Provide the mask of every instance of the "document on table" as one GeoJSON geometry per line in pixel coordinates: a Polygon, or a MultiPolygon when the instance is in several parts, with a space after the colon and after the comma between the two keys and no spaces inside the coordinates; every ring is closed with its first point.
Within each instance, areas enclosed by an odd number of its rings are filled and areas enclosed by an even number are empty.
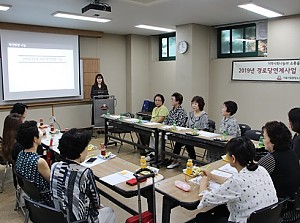
{"type": "Polygon", "coordinates": [[[208,137],[209,138],[216,137],[220,136],[220,134],[214,133],[203,131],[198,131],[198,134],[201,136],[208,137]]]}
{"type": "Polygon", "coordinates": [[[100,179],[105,182],[111,185],[115,185],[126,181],[131,179],[135,177],[134,176],[133,173],[127,170],[124,170],[119,172],[100,178],[100,179]]]}
{"type": "Polygon", "coordinates": [[[218,169],[220,170],[228,173],[235,174],[233,173],[238,173],[238,171],[234,168],[229,165],[231,164],[226,164],[222,166],[218,169]]]}
{"type": "MultiPolygon", "coordinates": [[[[218,189],[220,186],[221,185],[213,181],[209,181],[209,186],[207,187],[211,190],[214,189],[218,189]]],[[[203,176],[200,176],[196,177],[188,181],[195,183],[195,184],[199,184],[202,177],[203,176]]]]}
{"type": "Polygon", "coordinates": [[[146,122],[143,124],[151,126],[156,125],[160,124],[159,123],[153,122],[146,122]]]}
{"type": "Polygon", "coordinates": [[[120,115],[111,115],[109,116],[113,119],[120,119],[120,115]]]}
{"type": "Polygon", "coordinates": [[[210,172],[212,173],[212,174],[223,177],[229,178],[233,175],[232,174],[225,172],[217,170],[214,170],[210,172]]]}

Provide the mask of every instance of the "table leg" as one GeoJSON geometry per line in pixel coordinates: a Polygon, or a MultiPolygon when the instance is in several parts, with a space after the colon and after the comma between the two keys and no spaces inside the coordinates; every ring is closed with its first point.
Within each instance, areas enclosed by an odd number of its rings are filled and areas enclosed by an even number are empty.
{"type": "Polygon", "coordinates": [[[105,130],[104,134],[105,133],[104,141],[104,145],[106,145],[107,147],[108,143],[108,121],[109,120],[105,119],[104,118],[105,126],[104,132],[105,130]]]}
{"type": "Polygon", "coordinates": [[[170,221],[171,209],[177,206],[175,202],[171,199],[165,196],[163,196],[163,203],[162,218],[162,222],[165,223],[170,223],[170,221]]]}
{"type": "Polygon", "coordinates": [[[155,142],[155,152],[154,163],[157,164],[158,164],[159,158],[159,148],[158,150],[159,144],[159,134],[158,130],[155,130],[154,134],[155,142]]]}

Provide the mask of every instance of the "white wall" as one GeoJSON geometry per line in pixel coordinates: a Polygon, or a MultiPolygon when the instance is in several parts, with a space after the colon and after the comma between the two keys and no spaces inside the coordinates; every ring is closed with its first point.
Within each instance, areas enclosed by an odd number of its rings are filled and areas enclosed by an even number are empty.
{"type": "MultiPolygon", "coordinates": [[[[210,63],[209,102],[210,103],[209,112],[210,118],[214,119],[218,125],[221,118],[220,112],[222,105],[225,100],[235,100],[238,104],[239,108],[236,116],[239,123],[245,123],[250,125],[254,129],[260,129],[267,121],[276,120],[280,120],[287,124],[287,114],[290,109],[299,105],[300,88],[299,83],[281,83],[259,82],[252,82],[242,81],[244,82],[231,81],[231,67],[232,59],[212,59],[210,63]]],[[[269,21],[268,28],[268,58],[245,58],[250,60],[255,59],[300,58],[300,45],[299,41],[300,31],[300,16],[287,18],[269,21]]]]}
{"type": "MultiPolygon", "coordinates": [[[[216,55],[216,32],[200,25],[191,24],[178,27],[177,39],[186,39],[190,44],[190,50],[184,55],[177,55],[177,61],[158,62],[158,38],[132,35],[125,36],[105,34],[102,38],[81,38],[80,57],[95,57],[100,58],[100,71],[104,74],[110,93],[116,96],[117,102],[116,113],[127,111],[135,112],[140,110],[144,98],[152,98],[157,93],[162,93],[166,99],[165,105],[170,108],[170,97],[173,92],[178,91],[184,93],[184,107],[190,111],[190,98],[194,95],[199,94],[203,96],[207,104],[205,110],[209,112],[209,117],[219,123],[221,116],[220,112],[223,101],[231,99],[237,101],[239,107],[237,118],[239,122],[248,124],[254,128],[259,129],[267,120],[279,120],[287,122],[287,113],[292,107],[299,106],[298,97],[300,90],[299,83],[235,82],[231,82],[231,59],[208,59],[216,55]]],[[[276,58],[300,58],[300,15],[288,18],[269,20],[268,59],[276,58]]],[[[90,127],[90,105],[75,105],[67,106],[54,106],[54,113],[62,128],[69,127],[90,127]]],[[[52,115],[50,106],[49,107],[31,108],[27,118],[37,120],[42,116],[45,120],[52,115]]],[[[0,111],[0,129],[2,129],[4,119],[9,112],[9,109],[0,111]]],[[[244,58],[248,59],[258,59],[256,58],[244,58]]]]}

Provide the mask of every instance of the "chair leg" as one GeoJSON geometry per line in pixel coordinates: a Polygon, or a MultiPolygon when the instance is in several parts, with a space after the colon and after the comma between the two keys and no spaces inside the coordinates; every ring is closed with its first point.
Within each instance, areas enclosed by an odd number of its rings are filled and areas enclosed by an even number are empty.
{"type": "MultiPolygon", "coordinates": [[[[132,132],[130,132],[131,139],[134,144],[134,139],[133,140],[132,132]]],[[[136,150],[138,148],[134,145],[134,150],[136,150]]]]}
{"type": "MultiPolygon", "coordinates": [[[[121,148],[123,144],[122,140],[117,153],[119,153],[121,148]]],[[[126,134],[125,132],[122,138],[123,139],[124,139],[126,134]]],[[[119,138],[121,138],[121,134],[119,132],[118,135],[119,133],[119,138]]]]}
{"type": "Polygon", "coordinates": [[[9,166],[9,162],[7,160],[5,170],[4,171],[1,185],[0,192],[1,194],[3,191],[3,190],[6,178],[7,170],[9,166]]]}
{"type": "Polygon", "coordinates": [[[25,217],[24,223],[28,223],[29,219],[29,212],[27,208],[25,211],[26,212],[25,217]]]}
{"type": "Polygon", "coordinates": [[[186,148],[184,147],[182,151],[182,154],[181,155],[183,156],[185,152],[186,148]]]}
{"type": "Polygon", "coordinates": [[[207,150],[205,149],[202,159],[202,161],[203,161],[207,153],[207,150]]]}

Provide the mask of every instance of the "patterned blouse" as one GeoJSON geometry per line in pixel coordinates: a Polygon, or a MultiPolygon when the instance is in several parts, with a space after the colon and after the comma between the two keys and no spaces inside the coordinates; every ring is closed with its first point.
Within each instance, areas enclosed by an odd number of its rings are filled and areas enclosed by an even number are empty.
{"type": "MultiPolygon", "coordinates": [[[[33,152],[24,152],[23,150],[19,152],[16,162],[16,172],[25,178],[29,180],[34,182],[36,186],[41,190],[39,191],[49,191],[50,187],[49,184],[38,171],[38,161],[40,158],[38,154],[33,152]]],[[[44,204],[52,206],[51,198],[50,193],[44,193],[41,197],[41,198],[40,202],[44,204]]]]}
{"type": "Polygon", "coordinates": [[[169,113],[164,122],[167,125],[173,125],[175,122],[176,126],[178,126],[185,127],[186,125],[187,114],[184,109],[180,106],[177,108],[173,107],[171,111],[169,113]]]}
{"type": "Polygon", "coordinates": [[[266,207],[275,203],[278,201],[275,189],[270,176],[266,170],[260,166],[254,171],[249,171],[246,167],[242,169],[238,174],[234,174],[217,189],[214,189],[210,191],[206,190],[199,194],[203,196],[197,208],[202,208],[207,207],[213,205],[218,205],[226,203],[230,214],[228,221],[243,223],[246,223],[248,218],[253,211],[266,207]]]}
{"type": "Polygon", "coordinates": [[[54,163],[51,167],[50,183],[53,200],[55,208],[60,209],[68,219],[72,222],[78,220],[88,219],[89,222],[99,222],[98,217],[98,210],[100,206],[100,198],[97,189],[94,176],[92,170],[77,163],[72,161],[67,161],[65,162],[60,162],[54,163]]]}
{"type": "Polygon", "coordinates": [[[188,113],[188,119],[186,125],[189,128],[197,128],[199,130],[205,130],[209,128],[208,123],[208,116],[206,112],[204,111],[201,112],[200,116],[195,116],[193,111],[192,111],[188,113]]]}
{"type": "Polygon", "coordinates": [[[221,120],[220,131],[221,135],[224,131],[226,131],[228,135],[233,136],[241,136],[241,131],[236,119],[235,118],[234,116],[230,116],[229,118],[225,118],[225,117],[221,120]]]}

